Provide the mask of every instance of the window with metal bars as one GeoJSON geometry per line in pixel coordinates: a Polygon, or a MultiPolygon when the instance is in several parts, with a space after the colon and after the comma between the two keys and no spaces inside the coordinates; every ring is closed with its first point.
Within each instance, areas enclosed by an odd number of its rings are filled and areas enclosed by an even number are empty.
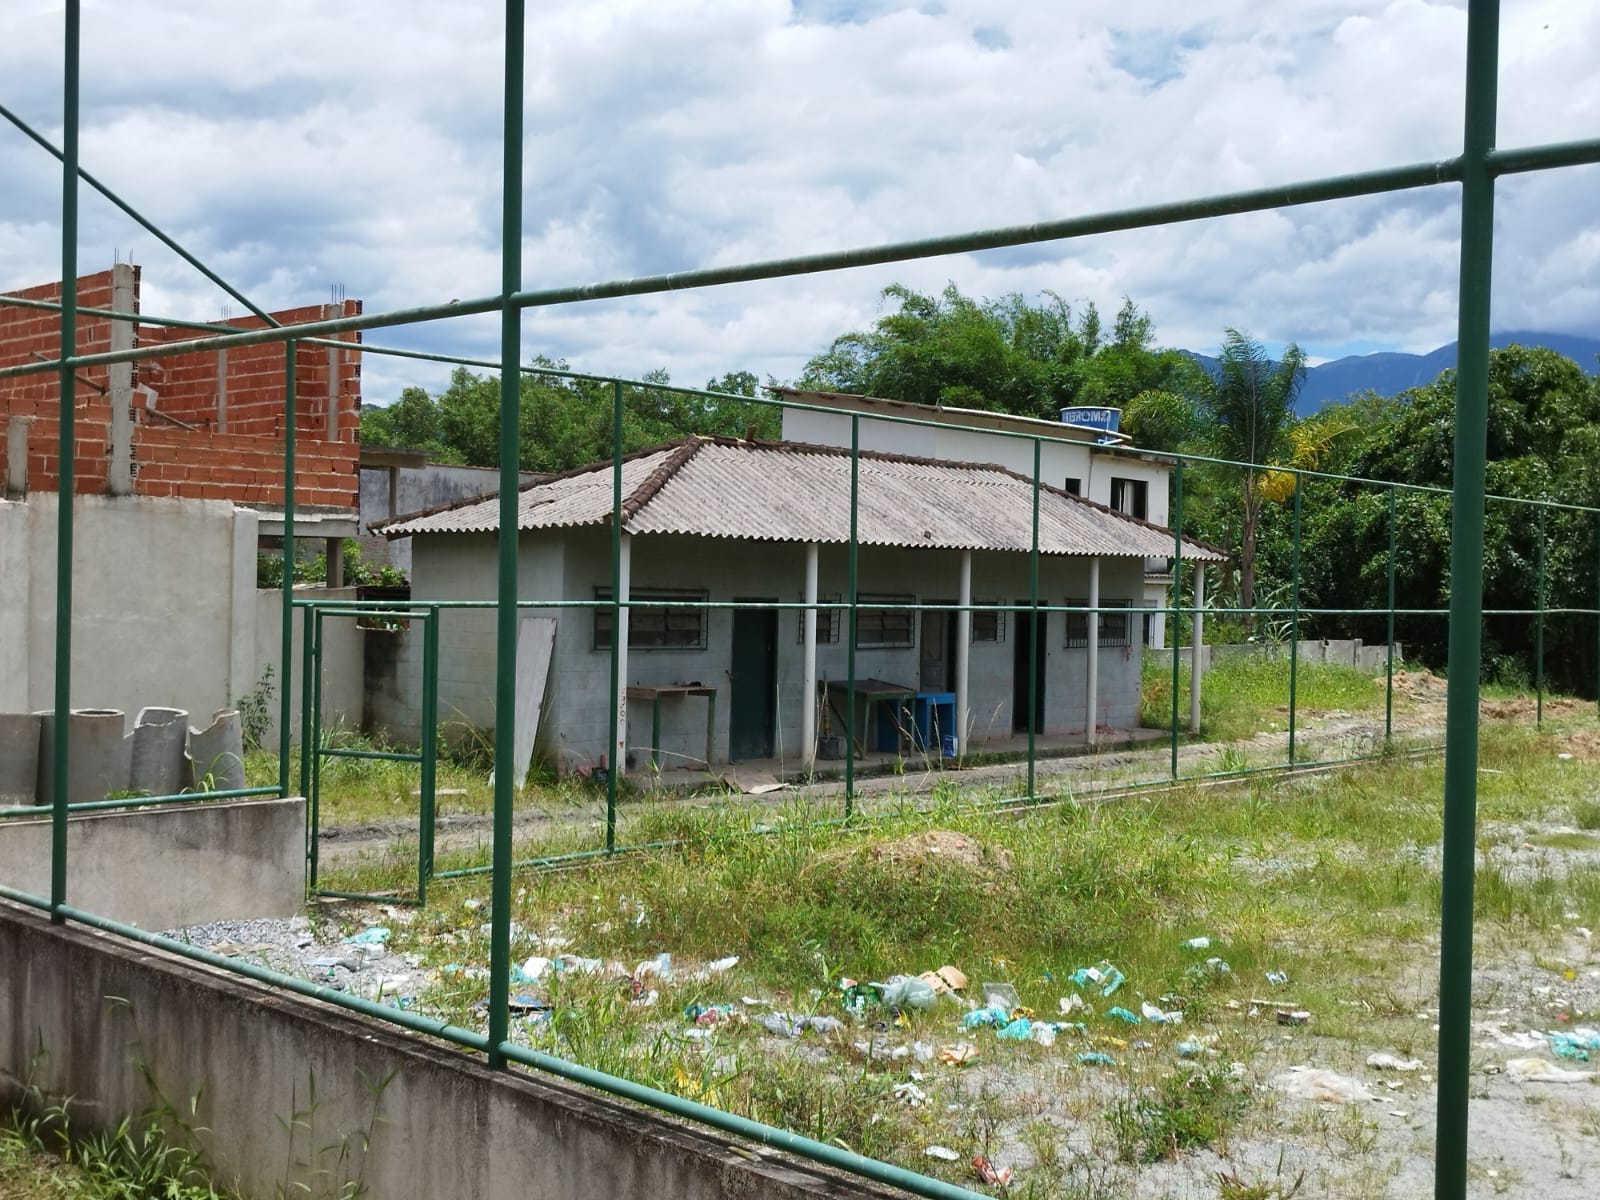
{"type": "MultiPolygon", "coordinates": [[[[708,591],[695,589],[639,588],[630,591],[628,643],[629,649],[704,649],[706,645],[706,609],[691,606],[692,602],[706,602],[708,591]],[[666,602],[656,606],[642,602],[666,602]]],[[[610,588],[595,588],[595,597],[599,603],[594,611],[593,649],[606,650],[611,649],[613,634],[613,610],[609,605],[612,595],[610,588]]]]}
{"type": "Polygon", "coordinates": [[[915,644],[915,596],[907,594],[874,594],[858,593],[856,636],[856,648],[912,648],[915,644]],[[902,605],[907,607],[879,608],[872,605],[902,605]]]}

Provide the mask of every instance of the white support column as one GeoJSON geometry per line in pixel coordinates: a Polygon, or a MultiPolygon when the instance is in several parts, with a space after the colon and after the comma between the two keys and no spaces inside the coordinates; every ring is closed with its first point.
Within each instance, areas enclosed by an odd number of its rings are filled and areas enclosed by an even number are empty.
{"type": "Polygon", "coordinates": [[[817,616],[819,546],[813,542],[805,545],[804,601],[807,605],[802,614],[803,643],[801,727],[802,766],[808,772],[814,768],[817,740],[816,721],[817,697],[816,642],[817,616]]]}
{"type": "MultiPolygon", "coordinates": [[[[1200,732],[1200,712],[1201,682],[1203,670],[1203,621],[1205,574],[1203,563],[1197,562],[1193,568],[1194,588],[1194,608],[1192,614],[1191,645],[1191,668],[1189,710],[1190,731],[1194,733],[1200,732]]],[[[1173,653],[1178,653],[1175,646],[1173,653]]]]}
{"type": "MultiPolygon", "coordinates": [[[[617,609],[613,639],[617,650],[616,663],[616,690],[617,694],[616,741],[609,756],[608,766],[620,780],[626,773],[627,717],[627,699],[630,611],[625,605],[617,609]]],[[[620,539],[620,556],[617,599],[625,603],[630,597],[631,587],[631,534],[623,532],[620,539]]]]}
{"type": "Polygon", "coordinates": [[[964,549],[961,553],[958,595],[962,610],[957,614],[955,712],[958,757],[968,754],[968,736],[971,723],[969,711],[969,676],[972,614],[970,608],[972,601],[972,552],[964,549]]]}
{"type": "Polygon", "coordinates": [[[1086,745],[1093,746],[1097,744],[1098,672],[1098,650],[1100,619],[1098,609],[1100,602],[1100,557],[1092,557],[1089,562],[1088,595],[1087,603],[1090,611],[1087,616],[1087,672],[1085,737],[1086,745]]]}

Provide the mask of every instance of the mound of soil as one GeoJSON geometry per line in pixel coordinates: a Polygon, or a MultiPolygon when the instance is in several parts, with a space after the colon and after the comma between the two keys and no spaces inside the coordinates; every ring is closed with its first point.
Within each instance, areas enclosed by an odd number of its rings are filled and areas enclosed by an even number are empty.
{"type": "Polygon", "coordinates": [[[912,870],[936,864],[950,866],[976,873],[1009,872],[1012,866],[1011,852],[1003,846],[988,847],[968,835],[948,830],[930,830],[913,834],[872,848],[870,854],[875,860],[912,870]]]}

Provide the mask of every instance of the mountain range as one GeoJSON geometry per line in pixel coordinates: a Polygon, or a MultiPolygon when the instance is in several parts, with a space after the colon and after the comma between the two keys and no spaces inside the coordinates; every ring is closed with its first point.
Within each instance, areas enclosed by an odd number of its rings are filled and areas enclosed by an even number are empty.
{"type": "MultiPolygon", "coordinates": [[[[1408,388],[1432,382],[1440,372],[1455,365],[1458,346],[1454,341],[1425,354],[1382,352],[1346,357],[1309,367],[1296,404],[1296,414],[1302,417],[1331,403],[1341,403],[1351,395],[1370,390],[1382,395],[1394,395],[1408,388]]],[[[1571,359],[1590,374],[1600,373],[1600,339],[1570,334],[1517,330],[1491,334],[1491,345],[1497,348],[1515,344],[1546,347],[1571,359]]],[[[1210,370],[1215,370],[1217,358],[1197,353],[1194,357],[1210,370]]]]}

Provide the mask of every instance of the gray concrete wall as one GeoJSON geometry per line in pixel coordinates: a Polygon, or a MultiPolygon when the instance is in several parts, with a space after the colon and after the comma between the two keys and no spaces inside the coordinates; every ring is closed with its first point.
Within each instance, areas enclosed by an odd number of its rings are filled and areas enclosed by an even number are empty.
{"type": "MultiPolygon", "coordinates": [[[[326,727],[362,728],[364,720],[363,655],[367,632],[358,627],[354,618],[324,618],[322,720],[326,727]]],[[[269,707],[270,724],[265,744],[275,747],[284,676],[281,660],[282,601],[280,589],[254,589],[253,578],[247,610],[252,614],[252,667],[245,693],[254,688],[268,666],[272,667],[273,700],[269,707]]],[[[300,723],[303,613],[296,609],[292,630],[291,737],[298,743],[300,723]]],[[[318,599],[353,600],[358,596],[355,588],[321,589],[296,591],[299,596],[314,594],[318,599]]]]}
{"type": "MultiPolygon", "coordinates": [[[[1388,659],[1388,648],[1384,645],[1366,645],[1359,639],[1308,640],[1298,643],[1299,661],[1334,663],[1376,673],[1385,671],[1388,659]]],[[[1207,644],[1201,646],[1202,671],[1209,669],[1214,662],[1231,661],[1253,658],[1288,658],[1289,643],[1207,644]]],[[[1171,650],[1153,648],[1147,651],[1153,661],[1171,668],[1171,650]]],[[[1181,663],[1188,664],[1191,660],[1191,646],[1181,646],[1178,651],[1181,663]]],[[[1403,647],[1397,643],[1394,648],[1394,661],[1398,664],[1403,660],[1403,647]]]]}
{"type": "MultiPolygon", "coordinates": [[[[390,490],[391,468],[364,466],[359,473],[360,530],[362,553],[366,561],[388,563],[410,575],[412,562],[411,539],[390,540],[370,533],[370,526],[391,516],[412,513],[470,497],[498,493],[499,469],[429,463],[421,468],[394,468],[394,497],[392,511],[390,490]]],[[[522,481],[538,477],[530,473],[522,473],[522,481]]]]}
{"type": "MultiPolygon", "coordinates": [[[[67,899],[73,906],[147,929],[164,930],[214,920],[285,916],[298,912],[304,900],[305,842],[305,801],[297,798],[252,800],[159,806],[75,815],[69,818],[67,899]]],[[[0,883],[36,896],[50,895],[51,822],[44,817],[0,820],[0,883]]]]}
{"type": "Polygon", "coordinates": [[[89,1127],[113,1127],[122,1116],[148,1112],[162,1099],[186,1115],[192,1097],[194,1135],[219,1181],[256,1200],[287,1194],[334,1195],[355,1184],[369,1200],[451,1197],[460,1200],[585,1200],[600,1196],[631,1200],[702,1200],[888,1197],[903,1194],[852,1179],[649,1112],[546,1076],[491,1070],[480,1059],[311,1000],[284,994],[73,926],[53,927],[42,914],[0,903],[0,1101],[16,1100],[29,1082],[49,1100],[72,1098],[78,1119],[89,1127]]]}
{"type": "MultiPolygon", "coordinates": [[[[89,495],[77,497],[74,531],[73,705],[120,709],[132,716],[148,705],[182,708],[204,720],[248,691],[255,680],[246,677],[252,646],[248,618],[237,620],[237,598],[255,585],[255,515],[226,502],[89,495]]],[[[37,492],[20,504],[0,504],[0,708],[27,711],[53,705],[56,595],[56,496],[37,492]]]]}

